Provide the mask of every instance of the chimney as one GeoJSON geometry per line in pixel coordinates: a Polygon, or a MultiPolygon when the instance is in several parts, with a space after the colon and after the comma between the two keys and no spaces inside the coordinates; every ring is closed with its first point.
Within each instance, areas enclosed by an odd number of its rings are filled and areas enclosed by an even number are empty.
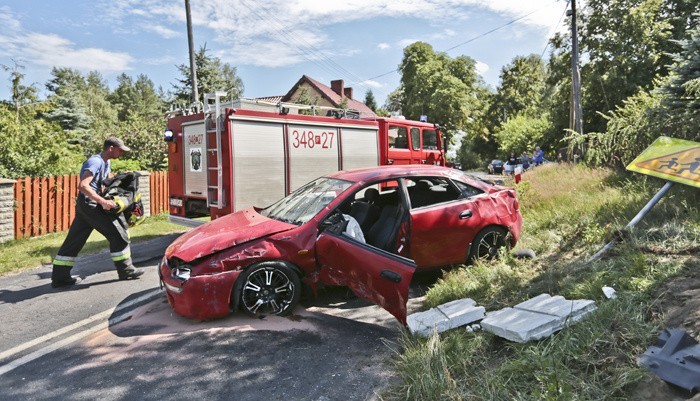
{"type": "Polygon", "coordinates": [[[349,87],[348,88],[344,88],[344,94],[348,99],[352,99],[353,92],[353,88],[349,87]]]}
{"type": "Polygon", "coordinates": [[[337,94],[342,97],[344,93],[344,84],[343,80],[335,80],[331,81],[331,89],[337,94]]]}

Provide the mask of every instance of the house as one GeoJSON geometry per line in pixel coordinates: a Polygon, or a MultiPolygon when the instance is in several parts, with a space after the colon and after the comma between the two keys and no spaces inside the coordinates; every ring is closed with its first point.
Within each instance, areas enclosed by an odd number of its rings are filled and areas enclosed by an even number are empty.
{"type": "Polygon", "coordinates": [[[333,80],[330,87],[323,84],[304,74],[286,95],[282,97],[282,102],[300,103],[299,99],[305,97],[307,101],[301,103],[310,103],[317,106],[324,106],[338,108],[343,108],[359,112],[360,118],[376,118],[377,116],[370,108],[360,101],[353,99],[353,89],[349,87],[344,87],[344,80],[333,80]]]}

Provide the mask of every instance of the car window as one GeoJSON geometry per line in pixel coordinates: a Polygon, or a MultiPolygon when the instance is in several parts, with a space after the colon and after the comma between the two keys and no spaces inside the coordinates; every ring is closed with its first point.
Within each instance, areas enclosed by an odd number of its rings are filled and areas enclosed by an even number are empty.
{"type": "Polygon", "coordinates": [[[305,223],[311,219],[338,196],[350,187],[352,183],[347,181],[336,179],[323,177],[303,186],[284,198],[275,203],[262,211],[261,214],[270,218],[293,224],[300,225],[305,223]]]}
{"type": "Polygon", "coordinates": [[[408,136],[406,127],[396,126],[390,126],[388,132],[389,148],[408,149],[408,136]]]}
{"type": "Polygon", "coordinates": [[[411,177],[405,179],[407,189],[411,203],[413,209],[451,201],[455,200],[460,198],[460,191],[452,185],[448,179],[441,177],[411,177]]]}
{"type": "Polygon", "coordinates": [[[459,181],[454,181],[455,185],[459,188],[461,195],[462,198],[469,198],[483,193],[483,191],[470,185],[463,183],[459,181]]]}

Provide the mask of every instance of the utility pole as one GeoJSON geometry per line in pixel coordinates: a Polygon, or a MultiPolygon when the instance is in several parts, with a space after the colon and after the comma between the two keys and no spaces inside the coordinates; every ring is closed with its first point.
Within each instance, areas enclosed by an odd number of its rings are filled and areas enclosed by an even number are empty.
{"type": "MultiPolygon", "coordinates": [[[[185,0],[187,27],[189,50],[189,54],[191,74],[192,89],[193,101],[197,105],[199,101],[199,97],[197,79],[195,58],[193,37],[192,28],[190,5],[189,0],[185,0]]],[[[196,105],[196,107],[198,111],[200,106],[196,105]]]]}
{"type": "Polygon", "coordinates": [[[583,134],[582,119],[581,86],[581,82],[579,66],[579,52],[576,21],[577,17],[576,12],[576,0],[571,0],[571,9],[566,14],[571,17],[572,46],[571,53],[572,83],[572,90],[570,110],[570,129],[580,134],[583,134]]]}

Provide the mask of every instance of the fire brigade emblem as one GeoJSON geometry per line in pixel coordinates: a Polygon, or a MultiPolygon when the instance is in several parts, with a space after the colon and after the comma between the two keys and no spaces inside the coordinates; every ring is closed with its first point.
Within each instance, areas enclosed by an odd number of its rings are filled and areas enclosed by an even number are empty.
{"type": "Polygon", "coordinates": [[[193,172],[201,172],[201,162],[202,156],[201,149],[199,148],[192,148],[190,152],[190,171],[193,172]]]}

